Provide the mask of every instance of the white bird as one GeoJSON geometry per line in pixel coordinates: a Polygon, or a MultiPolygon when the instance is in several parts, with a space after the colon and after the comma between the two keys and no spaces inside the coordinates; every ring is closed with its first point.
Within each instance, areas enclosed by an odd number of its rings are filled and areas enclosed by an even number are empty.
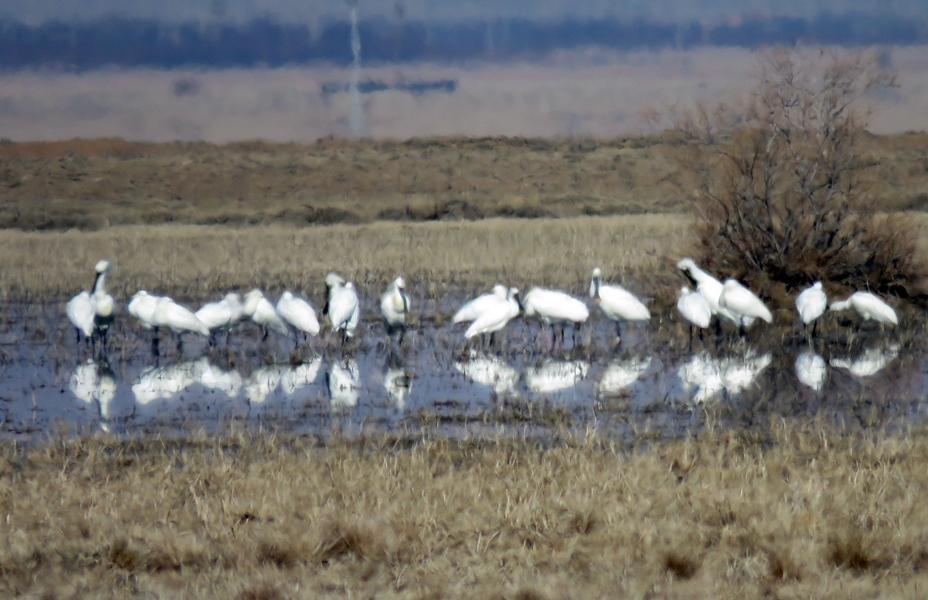
{"type": "Polygon", "coordinates": [[[827,296],[823,289],[823,284],[819,281],[804,290],[796,297],[795,302],[798,311],[803,324],[807,326],[811,323],[815,323],[813,326],[813,336],[817,319],[823,314],[827,307],[827,296]]]}
{"type": "Polygon", "coordinates": [[[895,312],[889,305],[873,294],[869,292],[861,292],[859,290],[843,301],[834,301],[829,308],[834,311],[840,311],[852,308],[865,320],[872,320],[876,321],[882,325],[892,325],[894,326],[898,324],[898,318],[895,312]]]}
{"type": "Polygon", "coordinates": [[[359,320],[360,304],[358,296],[351,282],[347,282],[335,273],[329,273],[325,279],[327,290],[327,301],[325,309],[333,330],[342,332],[344,343],[348,338],[353,336],[359,320]]]}
{"type": "Polygon", "coordinates": [[[646,306],[637,298],[620,285],[602,285],[602,270],[598,267],[593,269],[590,291],[590,297],[597,303],[608,318],[616,322],[616,339],[620,341],[620,320],[641,322],[650,320],[650,313],[646,306]]]}
{"type": "Polygon", "coordinates": [[[832,358],[829,364],[833,367],[847,369],[853,375],[858,378],[870,377],[883,369],[898,356],[899,344],[892,344],[884,352],[877,348],[871,348],[866,350],[856,359],[852,361],[847,358],[832,358]]]}
{"type": "Polygon", "coordinates": [[[318,335],[320,326],[314,309],[309,302],[301,298],[295,296],[289,291],[285,291],[278,301],[276,311],[281,319],[306,335],[318,335]]]}
{"type": "Polygon", "coordinates": [[[344,366],[337,364],[332,364],[326,376],[326,381],[330,397],[332,408],[348,408],[356,406],[360,397],[361,386],[358,365],[352,358],[344,362],[344,366]]]}
{"type": "Polygon", "coordinates": [[[190,332],[208,337],[210,333],[208,328],[200,321],[192,311],[169,298],[162,298],[158,303],[151,317],[151,321],[155,327],[168,327],[177,335],[179,341],[181,333],[190,332]]]}
{"type": "Polygon", "coordinates": [[[131,299],[127,307],[129,313],[138,320],[141,325],[146,329],[151,329],[156,327],[153,321],[155,311],[162,300],[167,300],[167,297],[155,296],[150,294],[144,290],[140,290],[131,299]]]}
{"type": "Polygon", "coordinates": [[[289,331],[286,324],[278,313],[273,304],[266,298],[261,290],[257,289],[253,289],[245,295],[244,310],[244,315],[263,327],[265,332],[264,338],[267,339],[270,329],[282,335],[288,335],[289,331]]]}
{"type": "Polygon", "coordinates": [[[476,320],[485,310],[494,304],[497,300],[501,299],[506,300],[508,293],[508,289],[500,284],[496,284],[491,293],[479,296],[463,305],[455,314],[452,319],[452,323],[468,322],[476,320]]]}
{"type": "Polygon", "coordinates": [[[465,332],[465,338],[469,339],[475,336],[489,333],[493,334],[505,327],[507,323],[518,315],[520,311],[519,292],[518,288],[512,287],[509,291],[506,300],[497,299],[495,303],[491,305],[475,320],[471,324],[465,332]]]}
{"type": "Polygon", "coordinates": [[[561,391],[574,386],[587,376],[590,365],[582,361],[547,361],[536,367],[531,366],[525,369],[525,381],[528,389],[536,393],[552,393],[561,391]]]}
{"type": "Polygon", "coordinates": [[[685,258],[680,260],[677,264],[678,269],[682,270],[697,286],[697,291],[705,298],[709,305],[713,316],[719,312],[719,298],[722,292],[723,286],[722,282],[704,271],[697,267],[693,260],[689,258],[685,258]]]}
{"type": "Polygon", "coordinates": [[[589,310],[583,302],[561,291],[544,289],[535,287],[523,298],[521,303],[525,316],[530,317],[537,314],[544,323],[554,326],[560,324],[562,345],[564,340],[564,324],[569,322],[574,325],[574,339],[576,343],[576,333],[581,324],[589,318],[589,310]]]}
{"type": "Polygon", "coordinates": [[[206,304],[196,311],[195,316],[211,331],[211,344],[213,341],[212,335],[217,331],[222,330],[227,331],[244,318],[244,305],[238,293],[227,293],[222,300],[206,304]]]}
{"type": "Polygon", "coordinates": [[[677,267],[685,273],[692,282],[696,284],[698,293],[702,295],[708,303],[712,314],[717,316],[717,334],[721,332],[719,320],[724,319],[740,327],[750,328],[755,319],[751,317],[739,318],[720,305],[720,298],[724,287],[722,282],[699,268],[691,258],[684,258],[677,263],[677,267]]]}
{"type": "Polygon", "coordinates": [[[722,293],[719,298],[719,308],[726,310],[737,319],[742,335],[747,327],[757,318],[772,324],[773,316],[760,299],[747,288],[733,279],[729,279],[724,283],[722,293]],[[746,319],[751,319],[750,323],[746,319]]]}
{"type": "Polygon", "coordinates": [[[604,369],[601,373],[597,388],[597,392],[600,397],[617,394],[637,381],[647,370],[650,366],[652,361],[651,357],[646,357],[614,362],[604,369]]]}
{"type": "Polygon", "coordinates": [[[405,291],[405,282],[403,277],[397,277],[389,286],[385,293],[381,295],[381,311],[386,327],[388,336],[392,336],[394,331],[400,330],[402,339],[402,332],[405,328],[410,305],[408,297],[405,291]]]}
{"type": "Polygon", "coordinates": [[[66,312],[69,319],[78,331],[78,342],[81,333],[92,339],[95,333],[100,338],[105,349],[107,329],[115,316],[115,302],[111,295],[107,292],[105,283],[106,275],[111,266],[108,260],[99,260],[95,266],[95,280],[90,292],[82,291],[67,303],[66,312]]]}
{"type": "MultiPolygon", "coordinates": [[[[680,291],[678,301],[676,306],[678,311],[681,315],[688,323],[690,345],[692,345],[693,333],[693,327],[695,326],[701,329],[709,327],[712,315],[711,307],[705,297],[697,291],[691,291],[688,287],[683,286],[680,291]]],[[[702,339],[702,333],[700,330],[700,339],[702,339]]]]}
{"type": "Polygon", "coordinates": [[[795,372],[800,382],[809,387],[816,392],[821,391],[827,376],[827,367],[824,358],[812,351],[807,350],[799,355],[795,362],[795,372]]]}
{"type": "Polygon", "coordinates": [[[468,361],[455,363],[456,369],[470,379],[477,383],[492,387],[497,394],[515,394],[519,378],[519,373],[509,365],[495,356],[478,356],[468,361]]]}

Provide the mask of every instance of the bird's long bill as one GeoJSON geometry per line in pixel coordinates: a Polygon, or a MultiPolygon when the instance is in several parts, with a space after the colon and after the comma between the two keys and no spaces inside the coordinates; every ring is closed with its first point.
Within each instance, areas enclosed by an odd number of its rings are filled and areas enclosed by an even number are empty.
{"type": "Polygon", "coordinates": [[[520,293],[517,293],[513,296],[516,301],[519,308],[520,313],[524,313],[524,307],[521,300],[521,296],[520,293]]]}
{"type": "Polygon", "coordinates": [[[600,295],[601,277],[593,277],[591,284],[590,294],[593,298],[594,303],[599,304],[601,300],[600,295]]]}
{"type": "Polygon", "coordinates": [[[409,312],[409,301],[408,297],[405,292],[401,292],[401,295],[403,303],[403,310],[404,314],[408,314],[409,312]]]}

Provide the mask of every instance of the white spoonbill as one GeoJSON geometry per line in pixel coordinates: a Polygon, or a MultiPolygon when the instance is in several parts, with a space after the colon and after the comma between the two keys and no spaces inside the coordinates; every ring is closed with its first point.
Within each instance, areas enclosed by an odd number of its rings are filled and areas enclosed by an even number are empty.
{"type": "Polygon", "coordinates": [[[455,314],[452,319],[452,323],[468,322],[476,320],[486,309],[495,304],[496,300],[505,300],[508,295],[508,289],[501,284],[497,284],[493,288],[491,293],[479,296],[463,305],[455,314]]]}
{"type": "MultiPolygon", "coordinates": [[[[517,288],[511,287],[505,300],[497,299],[495,303],[488,307],[469,327],[465,333],[465,338],[469,339],[475,336],[489,333],[493,334],[505,327],[507,323],[518,315],[520,311],[519,292],[517,288]]],[[[491,338],[491,344],[495,341],[491,338]]]]}
{"type": "Polygon", "coordinates": [[[593,269],[590,291],[590,297],[597,303],[608,318],[616,322],[616,337],[619,341],[621,336],[620,327],[621,320],[630,321],[649,321],[650,313],[646,306],[637,298],[620,285],[602,285],[602,270],[598,267],[593,269]]]}
{"type": "Polygon", "coordinates": [[[405,328],[410,305],[408,297],[405,291],[405,282],[403,277],[397,277],[389,286],[384,294],[381,295],[381,311],[385,324],[388,336],[392,336],[395,331],[400,330],[400,338],[402,338],[402,333],[405,328]]]}
{"type": "Polygon", "coordinates": [[[582,323],[589,318],[589,310],[583,302],[561,291],[545,289],[536,287],[529,291],[523,299],[521,303],[525,316],[530,317],[536,315],[545,323],[552,326],[559,325],[561,330],[561,342],[564,343],[564,325],[569,322],[574,325],[574,342],[576,342],[576,333],[582,323]]]}
{"type": "Polygon", "coordinates": [[[268,337],[270,329],[282,335],[288,335],[289,331],[286,324],[269,300],[265,297],[262,291],[258,289],[253,289],[245,295],[244,314],[255,322],[263,327],[265,332],[264,339],[268,337]]]}
{"type": "Polygon", "coordinates": [[[693,260],[689,258],[684,258],[677,263],[677,267],[696,285],[697,292],[706,299],[710,307],[711,314],[717,316],[716,323],[716,331],[717,335],[721,333],[721,319],[724,319],[738,326],[751,327],[755,319],[751,317],[740,318],[721,306],[719,301],[724,287],[722,282],[696,266],[693,260]]]}
{"type": "Polygon", "coordinates": [[[240,295],[233,292],[225,295],[222,300],[206,304],[196,311],[195,316],[211,331],[210,343],[213,344],[215,332],[221,330],[227,331],[244,318],[244,306],[240,295]]]}
{"type": "Polygon", "coordinates": [[[811,286],[802,291],[795,299],[796,306],[803,324],[807,326],[813,322],[813,336],[814,334],[817,321],[827,308],[827,296],[823,289],[822,282],[818,281],[811,286]]]}
{"type": "Polygon", "coordinates": [[[314,309],[309,302],[301,298],[295,296],[289,291],[285,291],[278,301],[276,311],[279,316],[297,330],[303,332],[305,338],[306,335],[317,335],[321,329],[314,309]]]}
{"type": "Polygon", "coordinates": [[[78,331],[78,341],[81,333],[93,339],[94,333],[101,338],[102,344],[105,350],[107,329],[115,316],[115,301],[106,289],[105,278],[111,267],[110,261],[100,259],[95,266],[95,279],[91,292],[83,291],[69,301],[66,307],[66,312],[69,319],[78,331]]]}
{"type": "Polygon", "coordinates": [[[343,343],[353,336],[359,320],[360,305],[358,296],[352,282],[347,282],[335,273],[329,273],[325,279],[327,290],[327,301],[325,309],[333,330],[341,330],[343,343]]]}
{"type": "Polygon", "coordinates": [[[719,298],[719,308],[723,309],[736,318],[743,336],[745,328],[750,326],[754,319],[758,318],[772,324],[773,316],[760,299],[747,288],[733,279],[728,279],[723,286],[722,293],[719,298]]]}
{"type": "Polygon", "coordinates": [[[882,325],[898,325],[898,319],[896,313],[889,305],[873,294],[869,292],[860,292],[859,290],[843,301],[835,301],[830,305],[830,309],[834,311],[842,311],[850,308],[855,310],[864,320],[872,320],[876,321],[882,325]]]}
{"type": "Polygon", "coordinates": [[[168,327],[177,335],[178,345],[178,350],[182,351],[182,334],[186,332],[195,333],[208,338],[210,333],[208,328],[200,321],[192,311],[169,298],[163,298],[158,303],[152,316],[152,321],[155,327],[168,327]]]}
{"type": "MultiPolygon", "coordinates": [[[[676,306],[678,311],[681,315],[688,323],[689,336],[690,344],[692,344],[694,326],[702,329],[708,327],[711,320],[712,314],[711,308],[705,296],[696,291],[691,291],[688,287],[683,286],[680,291],[678,301],[676,306]]],[[[702,339],[702,333],[700,330],[700,339],[702,339]]]]}

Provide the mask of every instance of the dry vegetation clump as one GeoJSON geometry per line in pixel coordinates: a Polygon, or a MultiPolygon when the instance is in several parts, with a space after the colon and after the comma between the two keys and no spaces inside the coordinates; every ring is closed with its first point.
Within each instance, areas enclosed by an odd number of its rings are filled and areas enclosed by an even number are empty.
{"type": "Polygon", "coordinates": [[[52,597],[134,597],[139,595],[258,598],[371,596],[404,598],[773,597],[920,597],[926,582],[928,519],[923,499],[928,486],[928,436],[923,432],[844,436],[810,426],[776,424],[766,434],[706,433],[699,438],[635,448],[618,446],[595,435],[546,441],[523,439],[472,441],[431,437],[316,440],[263,434],[128,441],[109,438],[55,440],[40,446],[0,445],[0,594],[52,597]]]}
{"type": "MultiPolygon", "coordinates": [[[[500,281],[527,288],[533,285],[557,285],[580,293],[588,288],[591,269],[598,264],[612,280],[650,273],[674,258],[689,241],[689,219],[683,216],[663,215],[632,216],[526,221],[502,220],[450,223],[338,225],[297,229],[278,226],[244,228],[190,226],[116,227],[97,232],[34,232],[0,231],[0,287],[8,300],[63,300],[92,284],[93,264],[103,256],[113,261],[115,269],[107,283],[117,298],[125,301],[139,289],[170,294],[182,299],[199,300],[233,289],[260,287],[273,293],[288,289],[323,298],[325,274],[334,270],[353,280],[364,291],[380,293],[384,285],[402,273],[415,293],[437,298],[460,287],[468,291],[487,288],[500,281]]],[[[649,275],[636,290],[653,294],[660,282],[649,275]]],[[[673,268],[667,268],[668,277],[675,277],[673,268]]]]}
{"type": "Polygon", "coordinates": [[[771,286],[781,285],[793,291],[817,280],[911,297],[922,294],[928,265],[916,252],[918,233],[908,216],[887,213],[893,205],[879,201],[885,194],[871,167],[880,160],[866,128],[869,112],[861,105],[872,90],[896,85],[891,75],[879,69],[877,61],[860,53],[850,58],[828,55],[819,58],[778,49],[765,55],[758,84],[753,94],[738,106],[701,107],[680,117],[676,124],[682,145],[679,158],[693,188],[692,198],[701,218],[697,225],[698,252],[704,264],[716,272],[742,277],[772,295],[771,286]]]}

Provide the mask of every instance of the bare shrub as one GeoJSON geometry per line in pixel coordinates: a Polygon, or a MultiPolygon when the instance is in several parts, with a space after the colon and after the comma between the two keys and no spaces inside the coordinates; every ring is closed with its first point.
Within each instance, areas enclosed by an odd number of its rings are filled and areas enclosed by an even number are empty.
{"type": "Polygon", "coordinates": [[[745,278],[769,295],[776,284],[793,290],[817,279],[908,296],[926,268],[915,254],[917,231],[904,217],[882,213],[874,201],[875,181],[867,181],[863,170],[873,162],[868,156],[870,136],[866,130],[870,111],[863,104],[864,95],[875,88],[895,85],[894,76],[879,69],[875,58],[860,52],[850,57],[821,52],[814,56],[780,49],[767,52],[761,60],[759,82],[751,94],[737,103],[670,112],[687,194],[701,216],[696,226],[699,259],[715,272],[745,278]]]}

